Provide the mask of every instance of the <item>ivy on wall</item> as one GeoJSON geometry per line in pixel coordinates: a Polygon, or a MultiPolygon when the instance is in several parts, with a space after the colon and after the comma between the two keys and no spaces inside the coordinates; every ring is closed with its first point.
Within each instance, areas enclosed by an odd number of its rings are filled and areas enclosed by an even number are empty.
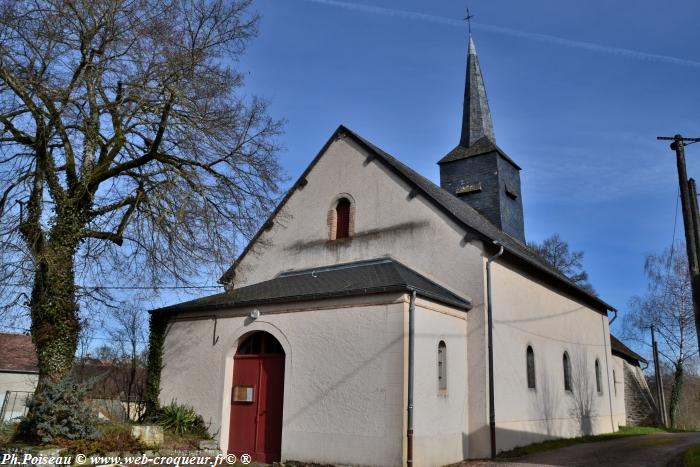
{"type": "Polygon", "coordinates": [[[144,400],[145,404],[145,408],[144,419],[151,419],[157,418],[160,414],[160,406],[159,402],[161,371],[163,367],[163,349],[167,328],[168,321],[166,317],[158,313],[154,313],[150,315],[149,330],[149,344],[147,360],[147,376],[144,400]]]}

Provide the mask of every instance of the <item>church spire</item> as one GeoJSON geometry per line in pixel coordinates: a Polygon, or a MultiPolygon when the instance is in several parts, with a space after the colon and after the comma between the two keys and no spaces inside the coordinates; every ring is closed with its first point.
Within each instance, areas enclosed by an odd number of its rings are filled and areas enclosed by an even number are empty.
{"type": "MultiPolygon", "coordinates": [[[[525,244],[520,178],[520,167],[496,145],[491,116],[483,79],[473,39],[469,33],[467,68],[461,137],[459,144],[439,161],[441,187],[475,209],[495,226],[525,244]]],[[[469,22],[472,16],[468,13],[466,20],[469,22]]]]}
{"type": "Polygon", "coordinates": [[[491,116],[480,66],[473,39],[469,33],[468,53],[464,100],[462,128],[461,134],[460,145],[467,148],[471,147],[480,139],[485,136],[489,138],[492,142],[495,142],[495,138],[491,116]]]}

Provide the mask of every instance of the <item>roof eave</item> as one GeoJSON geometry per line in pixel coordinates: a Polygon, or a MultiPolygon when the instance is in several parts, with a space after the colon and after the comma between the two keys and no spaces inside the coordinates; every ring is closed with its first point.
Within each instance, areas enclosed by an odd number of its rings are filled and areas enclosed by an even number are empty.
{"type": "Polygon", "coordinates": [[[436,163],[439,165],[443,165],[448,163],[457,161],[473,157],[477,157],[483,155],[493,152],[497,153],[519,171],[523,169],[498,146],[493,142],[493,148],[489,148],[472,154],[465,155],[461,157],[450,158],[450,153],[456,149],[456,148],[451,151],[445,156],[436,163]]]}
{"type": "Polygon", "coordinates": [[[5,369],[0,369],[0,373],[7,373],[26,374],[37,374],[39,373],[38,369],[15,369],[3,368],[5,369]]]}
{"type": "MultiPolygon", "coordinates": [[[[517,253],[516,251],[504,246],[505,252],[521,260],[543,272],[546,276],[572,290],[586,298],[589,303],[596,305],[596,308],[602,309],[604,313],[608,311],[616,311],[616,309],[610,305],[582,289],[571,282],[556,276],[542,266],[517,253]]],[[[484,240],[492,242],[497,239],[492,238],[474,228],[463,221],[422,189],[418,184],[398,170],[394,170],[403,180],[413,187],[420,190],[450,217],[469,231],[474,232],[484,240]]],[[[362,138],[346,128],[341,126],[357,142],[364,148],[374,154],[389,167],[393,169],[393,165],[384,159],[381,153],[376,150],[362,138]]]]}
{"type": "Polygon", "coordinates": [[[344,291],[270,298],[263,299],[221,303],[184,306],[173,305],[149,310],[149,314],[172,314],[186,312],[193,312],[214,311],[252,306],[291,303],[362,295],[416,291],[419,296],[465,311],[471,310],[472,304],[470,300],[459,301],[446,299],[427,291],[404,284],[400,285],[375,287],[361,288],[344,291]]]}

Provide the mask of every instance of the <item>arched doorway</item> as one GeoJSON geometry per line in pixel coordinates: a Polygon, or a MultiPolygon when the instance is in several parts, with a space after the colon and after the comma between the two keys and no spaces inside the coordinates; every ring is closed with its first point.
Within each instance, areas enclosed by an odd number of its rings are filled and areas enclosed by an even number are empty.
{"type": "Polygon", "coordinates": [[[234,357],[233,380],[229,437],[229,452],[238,456],[249,454],[254,461],[269,463],[279,461],[281,455],[282,416],[285,355],[281,344],[268,332],[254,332],[242,340],[234,357]]]}

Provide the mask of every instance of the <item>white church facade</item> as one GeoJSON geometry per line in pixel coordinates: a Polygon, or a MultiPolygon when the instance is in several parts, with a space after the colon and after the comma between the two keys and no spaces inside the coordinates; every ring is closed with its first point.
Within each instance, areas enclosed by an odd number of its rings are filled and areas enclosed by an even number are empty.
{"type": "Polygon", "coordinates": [[[226,292],[152,311],[169,319],[161,378],[161,401],[191,404],[206,419],[223,452],[248,453],[261,462],[292,460],[345,465],[436,466],[476,458],[545,439],[616,431],[626,420],[623,358],[633,362],[635,357],[612,349],[609,329],[612,307],[579,287],[535,256],[525,245],[519,166],[496,145],[476,50],[470,38],[462,133],[459,145],[440,161],[441,183],[439,187],[344,126],[338,128],[235,263],[222,277],[226,292]]]}

